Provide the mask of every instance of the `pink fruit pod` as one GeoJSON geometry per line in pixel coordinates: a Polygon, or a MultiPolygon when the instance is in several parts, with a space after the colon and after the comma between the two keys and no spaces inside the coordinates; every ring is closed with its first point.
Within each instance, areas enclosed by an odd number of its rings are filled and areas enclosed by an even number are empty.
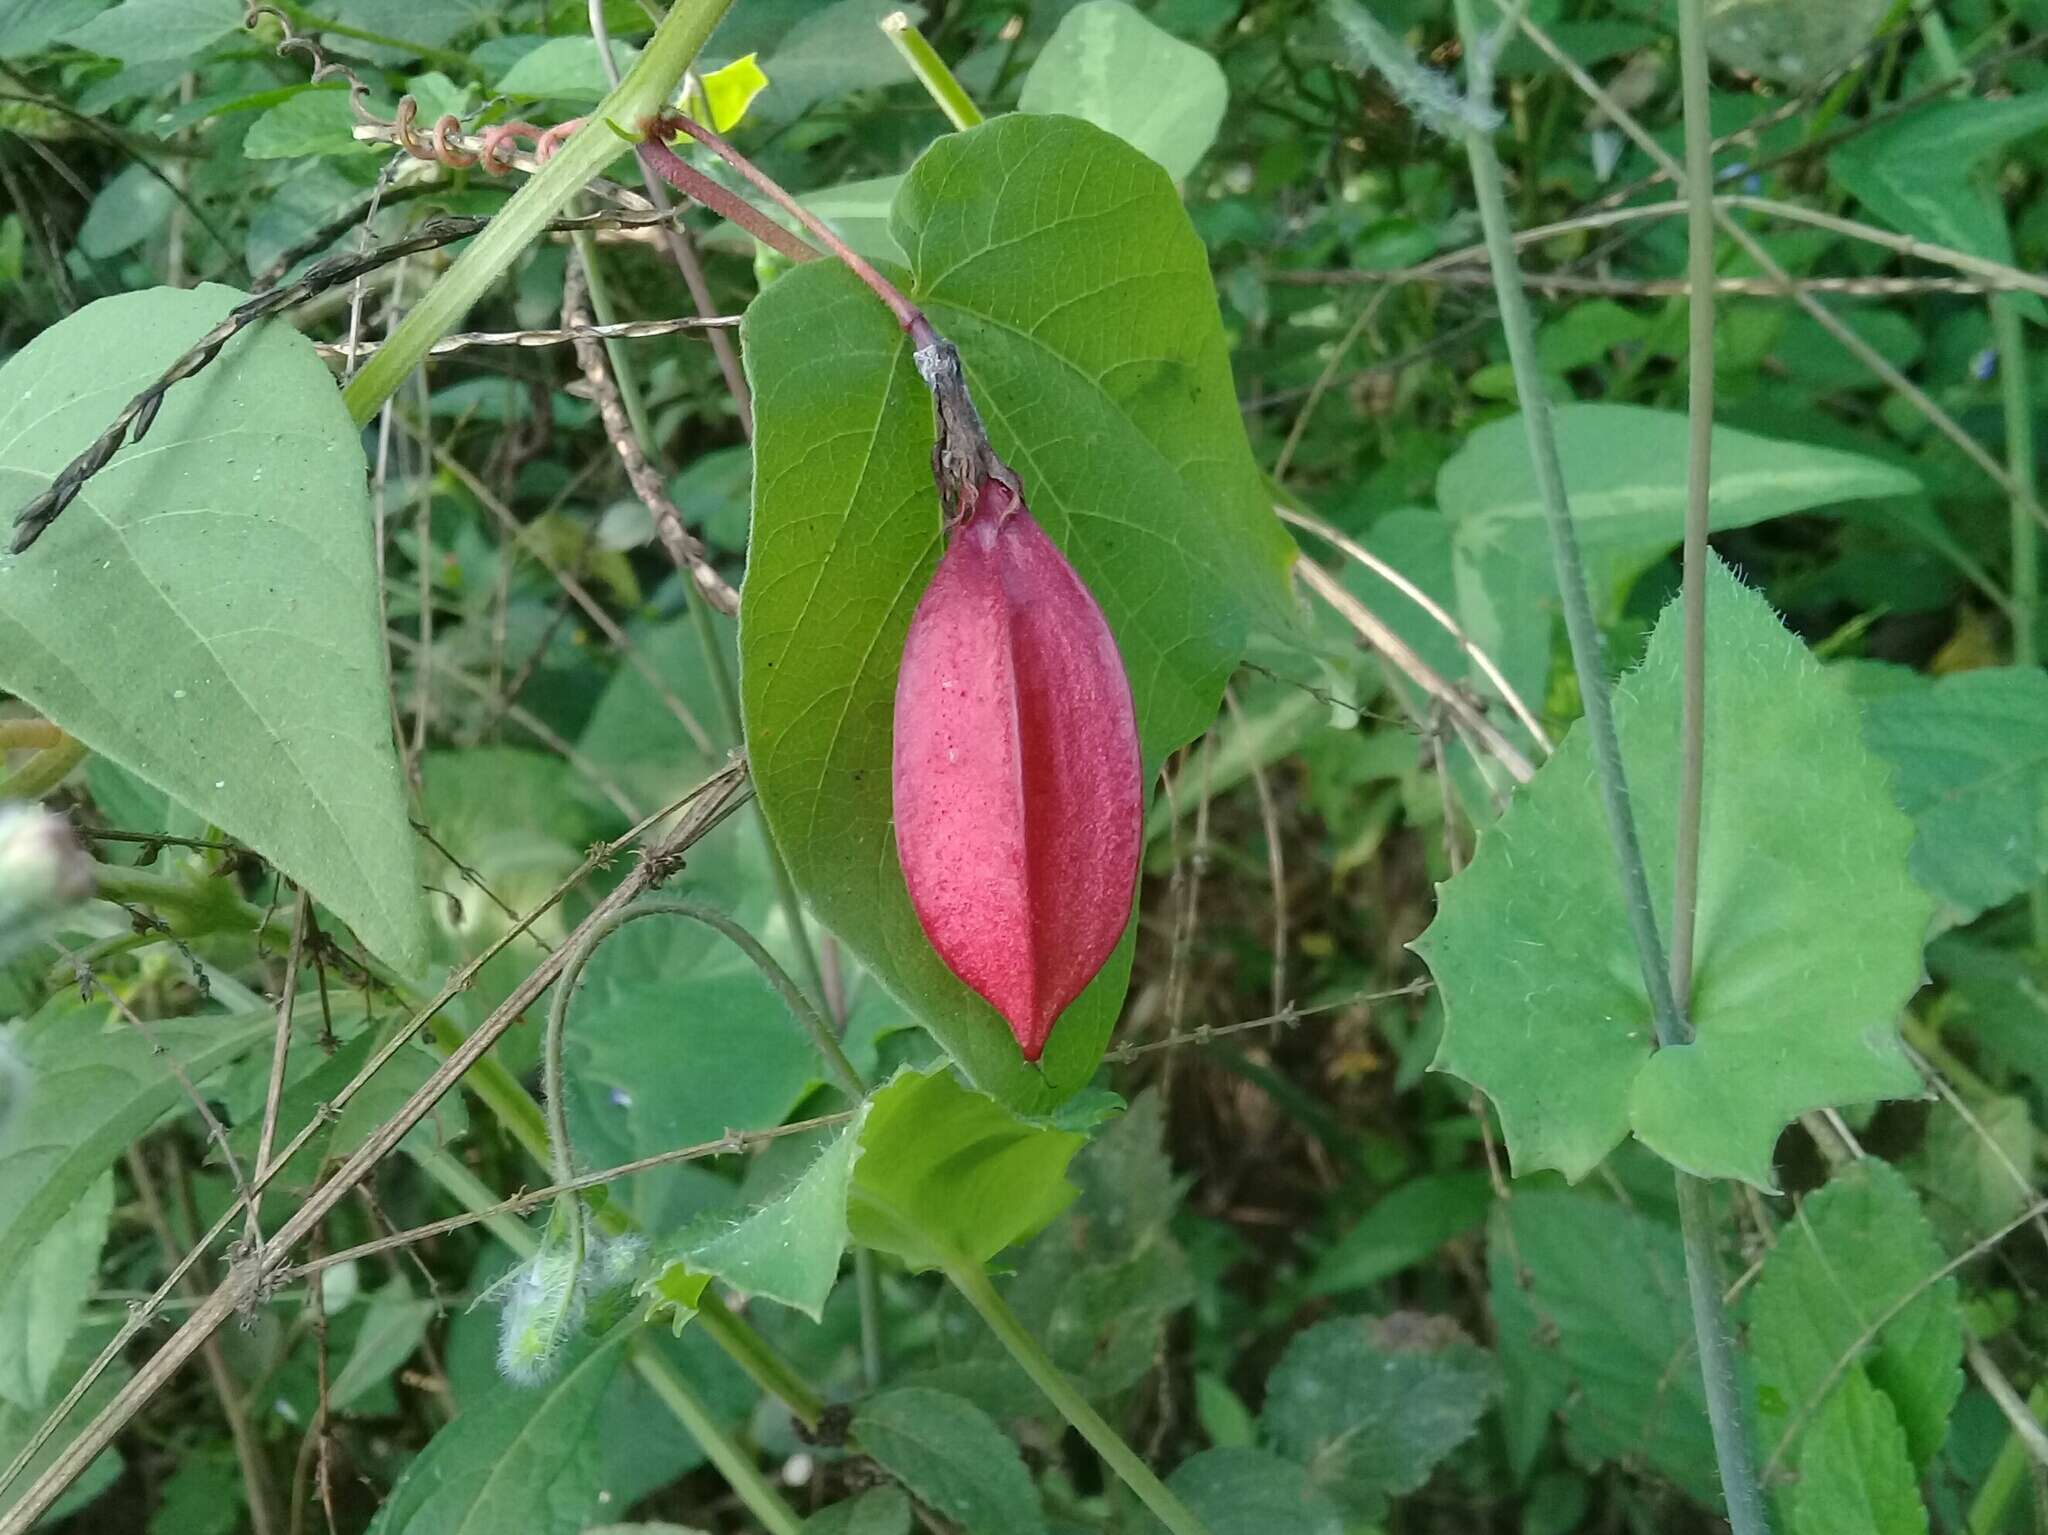
{"type": "Polygon", "coordinates": [[[1114,639],[1094,596],[1009,486],[992,478],[980,484],[972,513],[957,527],[909,626],[895,697],[893,779],[895,836],[910,895],[923,930],[946,965],[1006,1019],[1027,1061],[1037,1061],[1059,1016],[1100,970],[1120,939],[1131,912],[1142,838],[1142,767],[1130,685],[1114,639]]]}

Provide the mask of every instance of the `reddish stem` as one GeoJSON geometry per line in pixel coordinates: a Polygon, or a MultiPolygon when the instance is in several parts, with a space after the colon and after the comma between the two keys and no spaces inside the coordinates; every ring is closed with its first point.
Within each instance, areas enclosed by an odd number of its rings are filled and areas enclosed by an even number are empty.
{"type": "Polygon", "coordinates": [[[652,132],[636,146],[644,163],[672,187],[736,225],[792,262],[801,263],[817,259],[820,253],[740,197],[703,174],[677,156],[659,136],[652,132]]]}
{"type": "Polygon", "coordinates": [[[797,219],[814,238],[846,266],[887,305],[905,330],[914,333],[924,322],[923,313],[865,259],[851,249],[825,223],[711,129],[682,114],[667,114],[648,123],[648,146],[659,144],[665,132],[676,131],[690,136],[723,159],[762,192],[797,219]]]}

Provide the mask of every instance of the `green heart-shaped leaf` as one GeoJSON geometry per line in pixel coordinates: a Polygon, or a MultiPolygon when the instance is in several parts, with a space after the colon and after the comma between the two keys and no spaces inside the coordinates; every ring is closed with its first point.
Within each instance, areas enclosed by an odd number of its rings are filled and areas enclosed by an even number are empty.
{"type": "MultiPolygon", "coordinates": [[[[1580,1178],[1630,1131],[1675,1165],[1704,1176],[1734,1176],[1770,1189],[1772,1148],[1786,1122],[1811,1109],[1923,1092],[1896,1032],[1896,1016],[1924,976],[1921,953],[1932,903],[1905,870],[1912,826],[1893,805],[1881,767],[1862,744],[1855,704],[1830,682],[1763,600],[1717,564],[1709,575],[1705,791],[1701,839],[1692,1043],[1653,1051],[1650,1013],[1582,726],[1480,840],[1470,868],[1442,888],[1438,918],[1416,945],[1444,990],[1445,1036],[1435,1065],[1481,1086],[1498,1106],[1517,1173],[1546,1166],[1580,1178]]],[[[1668,925],[1679,766],[1681,626],[1675,601],[1658,624],[1642,667],[1619,686],[1615,713],[1651,890],[1668,925]]]]}
{"type": "MultiPolygon", "coordinates": [[[[891,229],[913,265],[902,286],[960,351],[995,447],[1020,475],[1032,510],[1088,583],[1106,613],[1129,671],[1148,770],[1209,723],[1251,626],[1292,623],[1287,577],[1294,549],[1273,517],[1240,423],[1206,256],[1163,170],[1120,140],[1071,118],[1015,116],[939,141],[904,179],[891,229]]],[[[1019,1107],[1040,1109],[1083,1084],[1098,1061],[1128,981],[1129,939],[1058,1024],[1040,1071],[1024,1065],[1003,1021],[943,966],[918,927],[898,864],[891,822],[891,728],[898,659],[911,616],[941,550],[940,514],[931,474],[932,410],[904,337],[881,304],[837,264],[817,262],[782,276],[750,306],[743,335],[758,417],[753,532],[740,635],[747,742],[761,805],[801,889],[820,915],[943,1043],[978,1085],[1019,1107]]]]}

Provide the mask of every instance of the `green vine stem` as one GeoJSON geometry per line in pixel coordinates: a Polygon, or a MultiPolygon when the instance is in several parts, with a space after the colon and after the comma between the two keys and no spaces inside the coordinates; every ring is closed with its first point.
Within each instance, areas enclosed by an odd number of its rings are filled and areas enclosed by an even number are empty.
{"type": "Polygon", "coordinates": [[[88,754],[88,748],[75,737],[64,735],[54,744],[45,746],[12,775],[0,780],[0,799],[36,800],[56,788],[88,754]]]}
{"type": "MultiPolygon", "coordinates": [[[[2026,1484],[2035,1459],[2025,1441],[2017,1432],[2010,1435],[1992,1465],[1969,1508],[1964,1528],[1968,1535],[1995,1535],[2007,1527],[2006,1520],[2014,1498],[2026,1484]]],[[[2037,1383],[2025,1403],[2036,1423],[2048,1426],[2048,1382],[2037,1383]]]]}
{"type": "Polygon", "coordinates": [[[467,311],[539,234],[548,221],[568,206],[585,184],[621,153],[623,147],[608,120],[632,124],[660,112],[733,0],[680,0],[661,22],[631,70],[559,150],[513,197],[422,299],[346,387],[343,398],[358,425],[368,422],[426,356],[433,343],[455,328],[467,311]]]}
{"type": "MultiPolygon", "coordinates": [[[[1468,124],[1463,135],[1531,457],[1535,468],[1606,820],[1659,1048],[1688,1042],[1690,1026],[1677,1004],[1655,915],[1614,723],[1600,633],[1594,619],[1535,346],[1534,327],[1516,256],[1501,167],[1490,132],[1468,124]]],[[[1734,1535],[1764,1535],[1769,1527],[1746,1424],[1747,1406],[1736,1367],[1733,1338],[1721,1300],[1706,1184],[1681,1172],[1676,1175],[1693,1324],[1728,1517],[1734,1535]]],[[[1481,104],[1492,98],[1495,39],[1481,30],[1472,0],[1454,0],[1472,99],[1481,104]]],[[[1711,189],[1701,185],[1691,195],[1705,197],[1711,189]]],[[[1685,0],[1696,11],[1701,0],[1685,0]]]]}
{"type": "Polygon", "coordinates": [[[898,10],[883,18],[879,24],[913,73],[957,131],[979,126],[985,118],[968,93],[907,14],[898,10]]]}
{"type": "MultiPolygon", "coordinates": [[[[677,916],[696,921],[724,935],[753,963],[808,1032],[837,1085],[856,1103],[866,1095],[864,1086],[825,1019],[774,957],[743,926],[711,907],[685,900],[667,899],[623,907],[591,926],[565,961],[551,1001],[543,1044],[543,1104],[547,1122],[549,1164],[554,1183],[568,1183],[575,1178],[573,1147],[568,1126],[564,1045],[568,1012],[590,957],[605,940],[633,921],[656,916],[677,916]]],[[[582,1198],[568,1193],[557,1201],[567,1224],[580,1242],[582,1231],[582,1198]]]]}
{"type": "Polygon", "coordinates": [[[803,1525],[750,1456],[743,1453],[724,1432],[706,1404],[686,1378],[656,1352],[650,1339],[644,1334],[632,1340],[629,1358],[644,1381],[704,1450],[708,1459],[769,1535],[801,1535],[803,1525]]]}
{"type": "Polygon", "coordinates": [[[1208,1535],[1207,1526],[1168,1489],[1058,1367],[1006,1304],[982,1266],[969,1260],[946,1266],[946,1277],[976,1311],[1030,1379],[1172,1535],[1208,1535]]]}
{"type": "Polygon", "coordinates": [[[717,1294],[707,1287],[698,1302],[694,1324],[707,1333],[736,1364],[768,1395],[781,1401],[806,1429],[816,1430],[823,1418],[827,1403],[787,1360],[770,1347],[761,1334],[730,1310],[717,1294]]]}

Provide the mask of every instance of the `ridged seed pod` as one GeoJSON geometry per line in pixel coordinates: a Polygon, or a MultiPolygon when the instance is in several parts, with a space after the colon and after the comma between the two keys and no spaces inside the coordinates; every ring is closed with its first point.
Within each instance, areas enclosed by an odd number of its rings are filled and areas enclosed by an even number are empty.
{"type": "Polygon", "coordinates": [[[1027,1061],[1037,1061],[1057,1020],[1105,963],[1129,922],[1143,836],[1141,759],[1129,681],[1103,612],[1074,569],[1007,485],[992,479],[981,484],[972,512],[956,530],[908,629],[895,701],[893,775],[895,834],[911,899],[925,933],[946,965],[1006,1019],[1027,1061]]]}

